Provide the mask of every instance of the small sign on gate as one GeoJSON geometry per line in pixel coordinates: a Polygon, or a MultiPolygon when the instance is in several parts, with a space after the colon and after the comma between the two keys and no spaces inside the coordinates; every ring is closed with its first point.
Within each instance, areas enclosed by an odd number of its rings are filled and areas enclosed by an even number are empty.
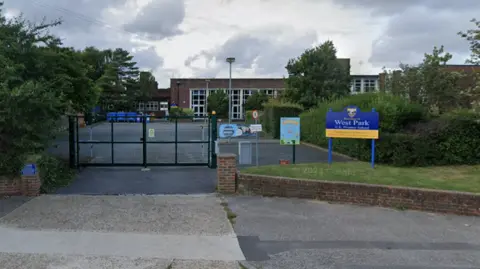
{"type": "Polygon", "coordinates": [[[155,129],[149,129],[149,132],[148,137],[150,138],[154,138],[155,136],[155,129]]]}

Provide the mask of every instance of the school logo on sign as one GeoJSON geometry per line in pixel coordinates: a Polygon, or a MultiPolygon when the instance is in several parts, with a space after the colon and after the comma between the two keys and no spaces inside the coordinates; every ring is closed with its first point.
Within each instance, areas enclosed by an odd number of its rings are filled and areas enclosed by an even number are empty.
{"type": "Polygon", "coordinates": [[[357,108],[347,108],[347,110],[348,116],[352,118],[356,116],[355,115],[357,114],[357,108]]]}

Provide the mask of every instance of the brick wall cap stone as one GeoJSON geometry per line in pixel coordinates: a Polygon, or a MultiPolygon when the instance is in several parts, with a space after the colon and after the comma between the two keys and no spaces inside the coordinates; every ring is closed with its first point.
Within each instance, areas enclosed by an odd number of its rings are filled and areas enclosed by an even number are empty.
{"type": "Polygon", "coordinates": [[[236,154],[230,153],[221,153],[217,156],[220,158],[236,158],[236,154]]]}

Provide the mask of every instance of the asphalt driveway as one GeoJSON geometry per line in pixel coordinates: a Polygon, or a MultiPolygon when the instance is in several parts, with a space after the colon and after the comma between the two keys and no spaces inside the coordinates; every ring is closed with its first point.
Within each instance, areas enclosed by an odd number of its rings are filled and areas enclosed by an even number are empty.
{"type": "Polygon", "coordinates": [[[399,211],[390,209],[333,204],[310,200],[237,196],[228,198],[229,207],[237,216],[234,228],[247,261],[245,265],[249,268],[273,269],[284,268],[307,269],[474,269],[480,268],[480,223],[477,218],[435,214],[415,211],[399,211]]]}

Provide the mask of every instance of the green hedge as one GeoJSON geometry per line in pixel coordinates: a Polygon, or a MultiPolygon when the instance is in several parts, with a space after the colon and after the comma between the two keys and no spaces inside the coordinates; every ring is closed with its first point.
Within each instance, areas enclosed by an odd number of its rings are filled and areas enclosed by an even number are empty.
{"type": "MultiPolygon", "coordinates": [[[[439,118],[429,118],[427,113],[421,106],[409,103],[401,98],[378,93],[376,94],[365,94],[352,96],[329,103],[321,103],[320,107],[301,114],[301,140],[324,147],[328,147],[328,141],[325,135],[325,119],[328,108],[338,111],[348,105],[357,105],[364,111],[374,108],[380,113],[380,138],[376,143],[376,162],[400,166],[421,166],[459,164],[480,164],[480,151],[476,150],[480,147],[480,123],[477,115],[466,112],[457,112],[444,115],[439,118]]],[[[369,161],[371,153],[371,140],[351,139],[333,139],[334,151],[365,161],[369,161]]]]}
{"type": "Polygon", "coordinates": [[[281,102],[277,100],[270,100],[269,102],[264,104],[264,109],[263,114],[260,118],[263,126],[264,131],[271,134],[272,138],[276,139],[280,138],[280,117],[298,117],[303,110],[303,107],[297,104],[286,102],[281,102]]]}

